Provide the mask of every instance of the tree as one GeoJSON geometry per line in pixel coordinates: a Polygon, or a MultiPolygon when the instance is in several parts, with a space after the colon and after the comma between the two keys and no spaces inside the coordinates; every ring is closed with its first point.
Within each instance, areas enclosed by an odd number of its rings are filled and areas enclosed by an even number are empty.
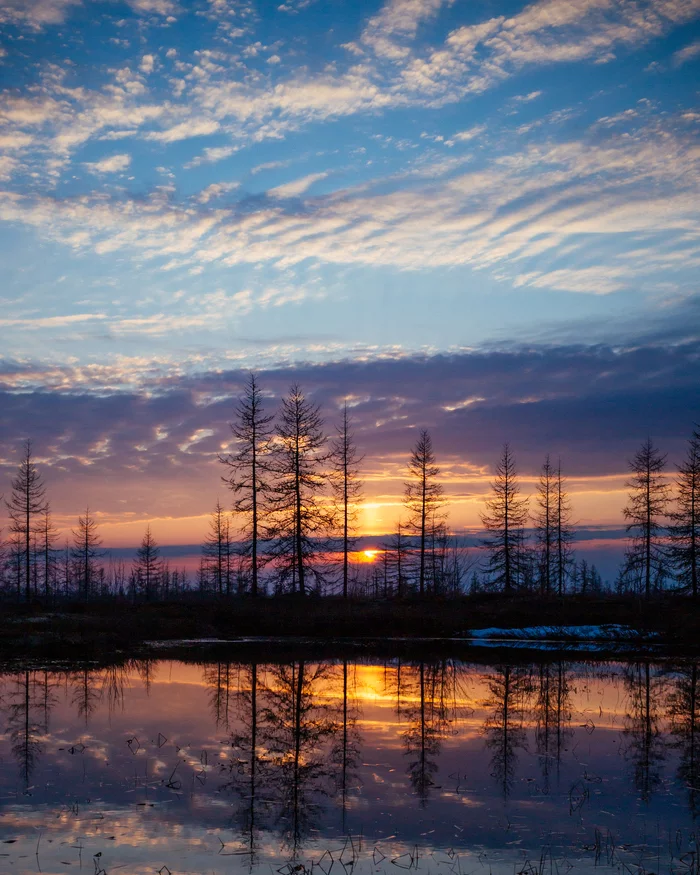
{"type": "Polygon", "coordinates": [[[230,595],[233,570],[230,520],[218,500],[211,516],[209,533],[204,543],[202,550],[206,566],[213,581],[215,590],[220,597],[225,592],[227,596],[230,595]]]}
{"type": "Polygon", "coordinates": [[[277,439],[273,467],[275,483],[271,498],[271,517],[273,541],[270,549],[276,565],[281,586],[305,595],[308,578],[313,577],[319,589],[323,581],[323,574],[315,560],[324,549],[328,535],[334,524],[332,509],[321,499],[326,483],[323,468],[329,457],[326,447],[327,440],[319,407],[308,400],[298,385],[293,385],[287,397],[283,399],[276,435],[277,439]]]}
{"type": "Polygon", "coordinates": [[[245,538],[241,546],[242,553],[250,563],[251,585],[251,596],[258,595],[260,562],[259,546],[265,531],[263,523],[265,510],[264,501],[268,491],[267,479],[272,417],[264,413],[263,398],[255,374],[251,372],[243,395],[235,407],[236,421],[230,424],[231,431],[237,443],[235,451],[219,460],[229,468],[229,474],[223,478],[233,493],[233,510],[242,519],[241,532],[245,538]]]}
{"type": "Polygon", "coordinates": [[[405,483],[404,504],[408,510],[409,515],[407,527],[418,540],[418,574],[419,592],[422,597],[425,593],[426,565],[426,557],[429,547],[435,536],[435,530],[444,517],[442,509],[444,502],[442,485],[437,481],[440,471],[437,465],[430,435],[427,430],[422,430],[413,449],[408,466],[409,481],[405,483]]]}
{"type": "Polygon", "coordinates": [[[535,541],[537,545],[540,592],[544,595],[550,595],[556,575],[557,495],[557,481],[554,469],[547,453],[540,474],[540,478],[535,499],[535,511],[532,517],[535,527],[535,541]]]}
{"type": "Polygon", "coordinates": [[[340,507],[342,532],[341,536],[342,544],[343,568],[342,574],[344,599],[348,597],[349,559],[350,549],[355,545],[354,529],[357,519],[357,503],[361,500],[362,484],[359,478],[359,466],[363,457],[359,456],[355,445],[351,419],[348,413],[347,403],[345,403],[341,423],[337,430],[337,435],[332,443],[330,456],[332,473],[331,482],[335,498],[340,507]]]}
{"type": "Polygon", "coordinates": [[[162,567],[159,548],[151,532],[150,523],[146,529],[141,545],[137,551],[137,556],[134,569],[136,584],[144,592],[146,600],[150,601],[157,590],[160,582],[162,567]]]}
{"type": "Polygon", "coordinates": [[[562,596],[565,590],[570,568],[573,560],[571,545],[574,535],[573,527],[571,521],[571,508],[568,494],[565,490],[565,482],[561,470],[561,460],[559,460],[556,476],[555,489],[555,579],[558,595],[562,596]]]}
{"type": "Polygon", "coordinates": [[[481,542],[489,550],[489,559],[487,568],[493,586],[501,587],[505,593],[510,593],[521,585],[524,568],[524,527],[528,516],[527,500],[520,497],[520,487],[518,483],[515,462],[507,442],[503,448],[502,456],[496,468],[496,475],[492,485],[492,496],[486,501],[486,512],[481,515],[483,526],[491,534],[481,542]]]}
{"type": "Polygon", "coordinates": [[[23,563],[22,576],[25,588],[25,600],[30,602],[31,594],[32,564],[32,537],[35,527],[34,520],[44,512],[46,505],[44,483],[33,459],[31,440],[27,440],[17,475],[12,482],[12,494],[6,505],[11,520],[10,531],[17,536],[17,545],[21,546],[23,563]]]}
{"type": "Polygon", "coordinates": [[[72,530],[73,540],[71,554],[74,564],[80,597],[87,602],[92,594],[93,585],[98,573],[98,566],[97,559],[103,555],[100,546],[102,542],[97,530],[97,523],[87,507],[84,516],[79,516],[77,530],[72,530]]]}
{"type": "Polygon", "coordinates": [[[671,562],[683,589],[691,593],[693,599],[697,600],[700,587],[700,427],[696,427],[689,441],[685,460],[678,468],[678,475],[676,480],[677,494],[675,509],[670,515],[671,523],[669,530],[671,542],[670,556],[671,562]]]}
{"type": "Polygon", "coordinates": [[[49,505],[47,501],[37,531],[39,542],[39,547],[43,555],[43,577],[44,595],[47,602],[50,596],[52,584],[55,580],[57,568],[57,558],[54,546],[58,536],[58,532],[52,522],[49,505]]]}
{"type": "Polygon", "coordinates": [[[662,540],[664,528],[660,520],[665,514],[669,500],[668,487],[663,472],[667,458],[657,450],[649,437],[628,464],[632,475],[626,484],[630,491],[628,503],[623,512],[627,523],[627,531],[631,536],[632,542],[626,553],[626,565],[630,575],[643,590],[646,598],[650,597],[652,586],[660,586],[667,572],[667,556],[662,540]]]}

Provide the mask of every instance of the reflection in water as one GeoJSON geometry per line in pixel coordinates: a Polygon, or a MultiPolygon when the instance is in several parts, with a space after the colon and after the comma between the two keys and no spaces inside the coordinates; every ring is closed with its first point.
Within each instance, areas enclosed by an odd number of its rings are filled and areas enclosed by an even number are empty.
{"type": "Polygon", "coordinates": [[[647,803],[660,782],[659,767],[664,755],[664,746],[659,727],[658,703],[661,699],[661,691],[659,681],[652,678],[652,671],[649,661],[628,666],[625,672],[629,698],[625,732],[627,741],[626,756],[633,763],[635,787],[642,801],[647,803]]]}
{"type": "Polygon", "coordinates": [[[535,683],[534,721],[535,725],[535,744],[539,756],[542,779],[542,793],[549,794],[552,769],[558,776],[563,748],[572,733],[570,722],[571,718],[569,697],[570,693],[566,665],[560,662],[541,664],[537,670],[537,677],[535,683]]]}
{"type": "Polygon", "coordinates": [[[668,696],[668,711],[671,721],[670,729],[674,745],[682,751],[677,772],[679,779],[687,786],[689,807],[694,817],[699,814],[700,792],[700,674],[696,663],[678,668],[671,680],[671,690],[668,696]]]}
{"type": "Polygon", "coordinates": [[[0,739],[0,868],[4,871],[67,871],[94,857],[96,871],[154,872],[258,871],[304,875],[317,862],[326,875],[340,860],[345,870],[395,872],[398,867],[474,871],[542,873],[526,861],[540,858],[543,847],[566,868],[633,865],[635,873],[667,871],[676,875],[694,866],[693,823],[700,810],[700,673],[696,662],[662,668],[644,660],[630,664],[550,661],[479,666],[448,659],[413,661],[316,661],[301,657],[284,662],[201,661],[197,662],[127,661],[101,669],[85,662],[55,671],[43,666],[15,669],[0,678],[3,735],[0,739]],[[659,835],[671,835],[668,864],[659,861],[659,835]]]}
{"type": "Polygon", "coordinates": [[[492,776],[497,783],[504,799],[508,798],[512,789],[518,762],[517,750],[527,748],[526,733],[523,724],[526,707],[526,698],[531,688],[529,672],[525,667],[496,666],[488,681],[489,698],[484,703],[486,707],[494,710],[484,723],[483,732],[486,738],[486,745],[491,753],[492,776]]]}

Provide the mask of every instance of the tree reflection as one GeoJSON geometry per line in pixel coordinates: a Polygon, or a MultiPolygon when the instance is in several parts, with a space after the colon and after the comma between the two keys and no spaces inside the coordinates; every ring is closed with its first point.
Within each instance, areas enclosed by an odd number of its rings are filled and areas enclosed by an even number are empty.
{"type": "Polygon", "coordinates": [[[448,704],[447,692],[454,679],[452,664],[445,661],[434,664],[420,663],[411,676],[404,684],[410,686],[410,703],[403,712],[408,721],[407,727],[402,734],[407,756],[411,757],[408,768],[408,773],[412,788],[419,798],[422,808],[427,804],[438,768],[437,759],[439,755],[442,741],[450,728],[455,718],[454,707],[448,704]]]}
{"type": "Polygon", "coordinates": [[[529,673],[522,667],[507,666],[495,666],[495,672],[488,677],[488,687],[490,694],[484,704],[486,708],[493,709],[491,716],[486,719],[482,731],[486,739],[486,745],[491,754],[491,775],[498,783],[504,800],[508,798],[512,789],[518,760],[517,750],[527,748],[526,732],[523,727],[524,707],[524,700],[530,688],[529,673]]]}
{"type": "Polygon", "coordinates": [[[99,673],[91,670],[88,664],[84,664],[80,671],[71,674],[72,702],[77,709],[78,716],[82,719],[87,727],[90,718],[100,701],[102,693],[101,689],[97,684],[99,673]]]}
{"type": "Polygon", "coordinates": [[[259,693],[258,664],[253,664],[242,669],[240,690],[236,693],[238,724],[231,737],[232,756],[228,764],[224,767],[228,773],[229,781],[224,785],[238,797],[239,805],[234,815],[242,832],[247,838],[251,866],[256,862],[257,840],[264,823],[263,819],[269,807],[269,799],[260,798],[265,789],[268,772],[268,757],[260,751],[259,734],[260,707],[258,700],[259,693]]]}
{"type": "Polygon", "coordinates": [[[50,707],[46,690],[36,673],[27,670],[13,677],[13,685],[8,697],[8,720],[7,731],[10,737],[12,753],[18,764],[25,792],[29,789],[32,773],[43,750],[42,737],[46,734],[50,707]]]}
{"type": "Polygon", "coordinates": [[[641,799],[648,803],[660,782],[659,765],[663,758],[664,750],[658,724],[658,714],[657,703],[660,699],[659,683],[653,681],[649,662],[629,666],[626,670],[625,682],[629,698],[629,707],[625,717],[625,726],[624,733],[627,741],[625,756],[633,763],[635,787],[641,799]]]}
{"type": "Polygon", "coordinates": [[[322,664],[312,667],[301,661],[271,668],[268,673],[269,681],[265,689],[265,706],[262,712],[261,735],[269,753],[270,786],[273,790],[277,813],[276,822],[294,858],[318,816],[322,797],[330,794],[329,780],[332,776],[332,770],[325,746],[338,731],[340,725],[331,719],[330,707],[318,701],[317,687],[326,680],[329,673],[328,667],[322,664]]]}
{"type": "Polygon", "coordinates": [[[700,813],[700,674],[696,663],[679,668],[672,682],[672,687],[667,700],[669,716],[671,720],[671,731],[674,741],[674,746],[680,749],[680,758],[677,775],[688,789],[688,802],[691,813],[694,818],[700,813]]]}
{"type": "Polygon", "coordinates": [[[534,708],[535,742],[543,779],[542,789],[545,794],[549,794],[551,770],[553,765],[558,773],[564,741],[573,734],[570,724],[571,717],[570,708],[570,695],[566,665],[560,661],[555,665],[547,663],[540,665],[535,689],[536,695],[534,708]]]}
{"type": "Polygon", "coordinates": [[[348,663],[345,659],[342,664],[342,697],[339,709],[339,728],[336,741],[333,747],[331,758],[337,769],[336,784],[340,796],[343,825],[343,832],[346,832],[345,825],[349,789],[358,779],[357,769],[360,753],[360,738],[356,723],[359,715],[359,707],[354,692],[354,683],[352,699],[350,696],[348,663]]]}
{"type": "Polygon", "coordinates": [[[209,691],[209,698],[210,706],[217,728],[222,727],[228,730],[230,721],[231,689],[231,663],[227,661],[206,666],[204,672],[204,679],[209,691]]]}

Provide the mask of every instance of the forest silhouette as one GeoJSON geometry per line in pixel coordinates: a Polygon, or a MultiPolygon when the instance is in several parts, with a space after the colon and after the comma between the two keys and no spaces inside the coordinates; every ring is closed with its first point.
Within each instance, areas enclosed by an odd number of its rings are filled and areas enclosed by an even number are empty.
{"type": "Polygon", "coordinates": [[[629,461],[628,500],[624,510],[628,546],[616,580],[604,581],[594,565],[575,555],[576,526],[561,459],[544,458],[534,497],[523,495],[512,445],[504,443],[481,518],[484,533],[479,546],[469,547],[449,527],[448,502],[429,430],[420,431],[406,461],[403,511],[396,530],[387,534],[369,562],[358,562],[358,510],[363,499],[362,457],[356,442],[352,413],[346,404],[330,435],[321,409],[295,384],[273,412],[255,374],[251,374],[233,410],[231,451],[220,458],[222,477],[230,496],[230,508],[216,501],[196,575],[168,565],[148,524],[132,564],[114,559],[104,547],[96,516],[89,506],[79,517],[68,541],[60,547],[46,487],[29,439],[5,500],[9,524],[1,544],[2,591],[6,600],[19,602],[92,601],[113,598],[150,602],[167,601],[195,594],[219,598],[306,595],[372,599],[447,598],[483,593],[534,594],[544,597],[593,596],[609,592],[645,597],[671,591],[698,599],[700,558],[700,431],[696,426],[688,442],[686,456],[672,476],[667,471],[667,458],[648,438],[629,461]]]}

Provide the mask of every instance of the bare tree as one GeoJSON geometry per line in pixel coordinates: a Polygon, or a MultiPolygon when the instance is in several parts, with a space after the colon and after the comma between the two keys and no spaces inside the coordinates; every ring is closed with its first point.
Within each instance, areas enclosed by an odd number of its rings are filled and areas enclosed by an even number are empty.
{"type": "Polygon", "coordinates": [[[357,504],[361,500],[362,484],[359,478],[359,466],[363,457],[359,455],[355,444],[351,418],[348,413],[347,403],[344,404],[341,424],[336,428],[337,434],[331,446],[331,482],[335,498],[340,507],[342,534],[341,533],[343,565],[342,571],[343,597],[348,598],[349,553],[356,541],[354,534],[357,518],[357,504]]]}
{"type": "Polygon", "coordinates": [[[211,515],[209,532],[204,542],[202,550],[207,569],[213,581],[215,590],[219,596],[225,594],[230,596],[233,570],[230,520],[218,499],[215,508],[211,515]]]}
{"type": "Polygon", "coordinates": [[[663,473],[667,457],[658,452],[649,437],[628,464],[632,475],[627,484],[630,491],[628,503],[623,512],[627,523],[627,531],[631,536],[632,542],[626,553],[626,566],[629,574],[643,590],[646,598],[650,597],[652,588],[661,586],[667,572],[667,556],[662,540],[664,527],[661,521],[666,512],[669,500],[669,488],[663,473]]]}
{"type": "Polygon", "coordinates": [[[426,587],[426,558],[437,527],[444,518],[443,508],[444,504],[443,487],[438,481],[440,470],[437,465],[430,435],[427,430],[422,430],[413,449],[408,466],[409,481],[405,483],[404,504],[408,510],[409,516],[407,526],[409,530],[418,540],[418,575],[419,593],[423,597],[426,587]]]}
{"type": "Polygon", "coordinates": [[[671,540],[670,559],[683,589],[691,593],[693,599],[697,600],[700,587],[700,428],[696,427],[688,443],[686,458],[678,468],[678,474],[676,479],[677,495],[675,508],[670,515],[671,521],[669,532],[671,540]]]}
{"type": "Polygon", "coordinates": [[[287,397],[283,399],[277,430],[273,469],[275,482],[271,505],[272,540],[271,549],[281,586],[304,595],[307,590],[308,577],[313,577],[319,590],[325,577],[316,560],[325,549],[328,536],[334,525],[333,509],[322,499],[326,483],[324,467],[329,457],[326,447],[327,440],[319,407],[308,400],[298,385],[293,385],[287,397]]]}
{"type": "Polygon", "coordinates": [[[32,562],[32,539],[35,529],[35,519],[43,513],[46,507],[45,486],[33,458],[31,441],[27,439],[17,475],[12,481],[12,494],[6,504],[11,522],[10,532],[16,535],[18,547],[21,544],[23,563],[22,574],[25,590],[25,598],[28,603],[31,598],[32,562]]]}
{"type": "Polygon", "coordinates": [[[535,537],[538,556],[538,562],[540,582],[540,590],[543,595],[550,595],[556,572],[556,502],[557,487],[556,476],[548,454],[541,470],[535,502],[535,511],[532,516],[535,528],[535,537]]]}
{"type": "Polygon", "coordinates": [[[562,475],[561,466],[561,460],[559,460],[556,474],[555,493],[555,579],[558,593],[560,597],[564,594],[573,558],[573,554],[571,546],[574,536],[573,525],[571,521],[571,507],[568,494],[565,489],[565,480],[562,475]]]}
{"type": "Polygon", "coordinates": [[[157,592],[160,582],[162,571],[162,564],[159,548],[151,532],[150,523],[146,529],[141,545],[137,551],[137,556],[134,569],[136,583],[144,592],[146,600],[150,601],[157,592]]]}
{"type": "Polygon", "coordinates": [[[223,478],[233,493],[233,511],[242,519],[241,532],[244,537],[242,552],[250,564],[251,584],[251,596],[257,596],[259,587],[260,555],[260,543],[265,533],[263,522],[265,497],[268,490],[267,479],[272,416],[265,414],[262,395],[255,374],[251,372],[244,391],[235,408],[236,420],[230,424],[231,431],[237,443],[235,451],[219,460],[229,468],[229,474],[223,478]]]}
{"type": "Polygon", "coordinates": [[[43,555],[43,575],[44,597],[48,601],[51,595],[52,585],[55,581],[57,561],[56,551],[54,546],[58,536],[57,530],[53,524],[49,506],[47,501],[37,531],[40,549],[43,555]]]}
{"type": "Polygon", "coordinates": [[[79,516],[77,530],[73,530],[73,541],[71,549],[71,554],[74,564],[80,596],[84,601],[88,601],[92,593],[93,585],[98,573],[98,565],[97,560],[103,555],[100,547],[102,542],[97,530],[97,521],[90,515],[89,506],[83,516],[79,516]]]}
{"type": "Polygon", "coordinates": [[[486,501],[486,512],[482,514],[482,523],[490,535],[482,541],[489,552],[488,572],[491,577],[492,585],[502,588],[505,593],[510,593],[519,587],[522,581],[525,564],[524,559],[524,527],[528,517],[527,500],[521,497],[515,462],[507,442],[496,468],[496,475],[492,485],[492,497],[486,501]]]}

